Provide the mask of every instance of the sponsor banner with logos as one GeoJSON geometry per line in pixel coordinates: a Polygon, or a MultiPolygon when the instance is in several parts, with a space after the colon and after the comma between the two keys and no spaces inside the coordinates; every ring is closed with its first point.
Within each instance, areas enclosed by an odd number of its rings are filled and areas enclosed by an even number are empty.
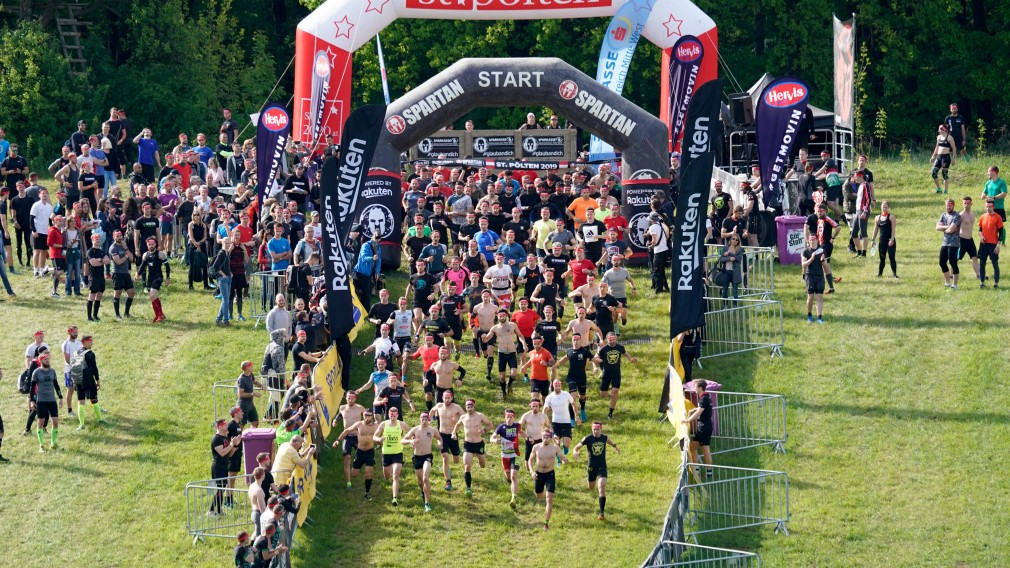
{"type": "Polygon", "coordinates": [[[355,109],[348,118],[344,126],[341,156],[339,163],[333,158],[327,159],[323,167],[320,196],[322,201],[324,270],[331,337],[335,339],[347,336],[354,328],[352,291],[351,282],[354,259],[350,258],[343,244],[349,233],[359,206],[359,198],[363,196],[367,174],[374,155],[380,130],[385,119],[386,105],[367,105],[355,109]]]}
{"type": "Polygon", "coordinates": [[[560,135],[531,135],[523,135],[521,141],[523,158],[541,158],[566,157],[565,137],[560,135]]]}
{"type": "Polygon", "coordinates": [[[704,51],[702,44],[695,36],[684,36],[675,45],[671,53],[669,70],[670,111],[671,141],[675,148],[680,135],[683,131],[684,122],[691,99],[697,87],[697,82],[704,51]]]}
{"type": "Polygon", "coordinates": [[[368,172],[360,198],[358,219],[364,236],[368,238],[377,233],[382,244],[392,246],[399,252],[402,240],[402,232],[400,224],[396,220],[401,209],[401,179],[398,173],[380,169],[374,169],[368,172]]]}
{"type": "Polygon", "coordinates": [[[281,168],[284,149],[290,135],[291,123],[290,115],[283,104],[276,102],[268,102],[263,108],[258,117],[256,140],[257,162],[257,194],[261,205],[266,197],[274,195],[279,189],[276,179],[277,175],[281,168]]]}
{"type": "Polygon", "coordinates": [[[789,166],[789,159],[794,145],[800,137],[802,124],[806,115],[809,98],[809,90],[806,84],[797,78],[785,77],[771,82],[762,93],[755,111],[755,131],[763,201],[766,205],[772,203],[780,196],[780,182],[789,166]]]}
{"type": "Polygon", "coordinates": [[[432,159],[441,156],[445,158],[456,158],[460,157],[460,150],[461,136],[434,136],[434,135],[421,140],[415,147],[416,156],[420,159],[432,159]]]}
{"type": "Polygon", "coordinates": [[[834,94],[834,112],[836,125],[847,128],[853,128],[854,104],[854,71],[855,49],[855,15],[851,19],[843,22],[833,15],[834,94]]]}
{"type": "MultiPolygon", "coordinates": [[[[653,3],[649,0],[630,0],[619,8],[610,23],[604,35],[598,62],[596,80],[617,94],[621,94],[630,66],[631,61],[641,37],[642,31],[652,11],[653,3]]],[[[614,150],[610,144],[593,135],[590,141],[590,159],[613,158],[614,150]]]]}
{"type": "Polygon", "coordinates": [[[483,158],[509,158],[514,157],[516,135],[500,135],[498,136],[479,136],[473,138],[471,156],[483,158]]]}
{"type": "Polygon", "coordinates": [[[722,145],[722,128],[719,118],[722,81],[717,79],[703,85],[696,92],[688,108],[683,145],[680,188],[674,225],[671,231],[670,252],[672,260],[671,287],[670,334],[671,339],[686,330],[705,326],[704,254],[705,214],[709,193],[715,150],[722,145]]]}
{"type": "Polygon", "coordinates": [[[322,393],[323,397],[319,402],[320,425],[324,438],[329,436],[332,420],[337,416],[344,397],[344,392],[340,384],[340,378],[342,365],[336,349],[331,346],[326,351],[323,356],[312,370],[312,385],[316,393],[322,393]]]}
{"type": "Polygon", "coordinates": [[[329,58],[325,50],[318,50],[315,55],[313,69],[311,88],[310,111],[311,140],[309,147],[315,149],[320,142],[324,149],[327,141],[320,141],[321,128],[326,111],[326,103],[330,88],[330,79],[331,67],[329,58]]]}
{"type": "MultiPolygon", "coordinates": [[[[290,485],[301,501],[301,507],[296,516],[298,525],[303,527],[308,514],[311,503],[316,495],[316,479],[318,471],[318,460],[314,457],[308,461],[304,468],[296,466],[290,478],[290,485]]],[[[303,448],[310,446],[313,442],[310,429],[303,432],[304,444],[303,448]]],[[[319,443],[325,443],[324,439],[319,443]]]]}
{"type": "Polygon", "coordinates": [[[632,251],[632,258],[639,259],[647,257],[648,247],[644,238],[649,226],[650,203],[656,192],[660,190],[669,192],[669,178],[660,178],[658,173],[651,170],[640,170],[633,173],[631,178],[623,179],[622,184],[622,211],[629,224],[627,236],[627,242],[632,251]]]}

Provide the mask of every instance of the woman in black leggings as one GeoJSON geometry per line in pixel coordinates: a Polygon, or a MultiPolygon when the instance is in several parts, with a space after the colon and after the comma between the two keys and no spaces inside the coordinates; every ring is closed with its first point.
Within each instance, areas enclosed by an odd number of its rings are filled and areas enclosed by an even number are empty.
{"type": "Polygon", "coordinates": [[[896,244],[896,219],[894,215],[890,213],[889,202],[885,201],[881,203],[881,214],[876,217],[872,238],[873,243],[877,243],[878,233],[880,238],[878,247],[879,261],[877,278],[882,277],[885,264],[885,257],[889,257],[891,270],[893,277],[897,279],[895,254],[896,244]]]}

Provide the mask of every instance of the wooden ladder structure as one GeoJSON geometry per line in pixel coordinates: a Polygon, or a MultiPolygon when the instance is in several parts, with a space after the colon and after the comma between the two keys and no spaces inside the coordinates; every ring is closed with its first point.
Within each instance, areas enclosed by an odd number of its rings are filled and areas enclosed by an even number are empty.
{"type": "Polygon", "coordinates": [[[63,52],[69,64],[71,75],[85,76],[87,72],[87,63],[84,53],[84,49],[81,42],[82,30],[92,23],[78,19],[78,15],[89,6],[83,3],[67,3],[61,7],[65,9],[63,14],[58,13],[55,19],[58,34],[63,52]]]}

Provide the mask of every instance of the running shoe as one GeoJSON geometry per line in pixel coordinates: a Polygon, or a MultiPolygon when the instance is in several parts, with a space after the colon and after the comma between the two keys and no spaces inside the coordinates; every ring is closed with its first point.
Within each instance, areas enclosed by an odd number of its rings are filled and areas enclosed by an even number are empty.
{"type": "Polygon", "coordinates": [[[597,520],[600,521],[605,521],[605,517],[603,514],[599,514],[597,517],[597,520]]]}
{"type": "Polygon", "coordinates": [[[0,463],[6,463],[10,461],[10,460],[0,455],[0,463]]]}
{"type": "Polygon", "coordinates": [[[68,410],[68,416],[71,417],[75,417],[75,414],[73,410],[68,410]]]}
{"type": "Polygon", "coordinates": [[[123,321],[123,317],[119,315],[116,315],[115,318],[116,321],[123,321]]]}
{"type": "Polygon", "coordinates": [[[430,504],[426,503],[424,505],[424,511],[427,513],[432,511],[430,504]]]}
{"type": "Polygon", "coordinates": [[[517,507],[516,498],[514,494],[510,501],[509,505],[514,511],[517,507]]]}
{"type": "Polygon", "coordinates": [[[451,482],[449,481],[447,481],[444,487],[444,490],[447,491],[451,491],[453,490],[453,486],[451,482]]]}
{"type": "Polygon", "coordinates": [[[30,432],[29,430],[25,430],[20,434],[23,436],[27,436],[31,433],[30,432]]]}
{"type": "Polygon", "coordinates": [[[45,449],[44,449],[43,445],[40,444],[39,447],[39,453],[45,453],[45,449]]]}
{"type": "Polygon", "coordinates": [[[50,450],[53,451],[58,450],[59,448],[57,444],[51,444],[50,446],[50,450]]]}
{"type": "Polygon", "coordinates": [[[397,498],[394,497],[391,503],[393,507],[398,506],[398,503],[397,498]]]}
{"type": "Polygon", "coordinates": [[[50,297],[59,299],[61,296],[59,293],[55,292],[54,292],[50,294],[50,297]]]}
{"type": "Polygon", "coordinates": [[[469,488],[467,488],[465,492],[465,495],[468,497],[472,497],[473,494],[471,489],[469,488]]]}
{"type": "Polygon", "coordinates": [[[352,487],[352,486],[351,482],[347,482],[345,486],[346,488],[346,489],[350,490],[352,487]]]}
{"type": "Polygon", "coordinates": [[[549,529],[549,523],[547,522],[546,521],[543,525],[543,530],[546,531],[549,529]]]}
{"type": "Polygon", "coordinates": [[[808,315],[807,318],[806,317],[808,323],[813,323],[814,321],[814,317],[813,319],[812,315],[808,315]]]}
{"type": "Polygon", "coordinates": [[[825,322],[823,318],[822,317],[818,317],[817,319],[817,323],[820,324],[824,324],[825,322]]]}
{"type": "Polygon", "coordinates": [[[373,500],[372,499],[372,495],[371,497],[370,493],[366,493],[365,495],[365,499],[369,501],[373,500]]]}
{"type": "Polygon", "coordinates": [[[581,421],[586,422],[587,420],[587,414],[585,410],[584,409],[580,409],[579,413],[581,421]]]}
{"type": "Polygon", "coordinates": [[[245,315],[240,314],[237,319],[239,320],[237,321],[244,322],[248,320],[243,316],[245,315]]]}

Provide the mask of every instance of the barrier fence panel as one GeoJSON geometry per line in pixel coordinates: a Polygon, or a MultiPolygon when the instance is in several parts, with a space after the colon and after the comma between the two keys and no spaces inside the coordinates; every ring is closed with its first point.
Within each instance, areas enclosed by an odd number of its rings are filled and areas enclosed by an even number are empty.
{"type": "Polygon", "coordinates": [[[772,356],[782,356],[781,348],[784,343],[783,314],[781,303],[773,300],[751,299],[727,299],[706,297],[707,310],[705,316],[706,325],[702,333],[702,353],[700,359],[704,359],[757,350],[769,350],[772,356]]]}
{"type": "Polygon", "coordinates": [[[782,472],[720,466],[707,466],[696,464],[688,464],[688,468],[697,468],[695,472],[711,471],[713,475],[706,475],[702,481],[686,484],[682,490],[687,496],[688,511],[685,520],[685,535],[695,539],[700,534],[769,524],[774,525],[776,532],[788,533],[786,525],[790,517],[788,492],[789,486],[788,474],[782,472]]]}
{"type": "Polygon", "coordinates": [[[285,271],[261,271],[250,274],[248,278],[250,299],[249,303],[250,317],[255,320],[254,327],[258,327],[261,321],[265,320],[267,315],[274,305],[274,299],[279,292],[286,295],[289,306],[293,306],[292,298],[287,292],[287,279],[285,271]]]}
{"type": "Polygon", "coordinates": [[[760,568],[761,564],[760,556],[754,553],[699,545],[676,541],[665,541],[660,545],[665,548],[671,549],[671,557],[678,559],[667,564],[653,564],[649,568],[685,567],[700,568],[760,568]]]}
{"type": "Polygon", "coordinates": [[[684,530],[683,521],[688,511],[686,499],[687,495],[682,491],[688,482],[688,471],[685,465],[687,461],[687,450],[681,450],[681,462],[677,488],[665,519],[659,542],[646,561],[642,564],[642,568],[648,568],[656,566],[667,566],[678,558],[676,549],[663,545],[668,541],[682,541],[684,537],[684,530]]]}
{"type": "MultiPolygon", "coordinates": [[[[258,391],[261,395],[252,399],[260,418],[260,422],[274,425],[279,422],[280,407],[287,390],[279,389],[254,387],[254,393],[258,391]]],[[[237,405],[238,400],[237,381],[229,382],[216,382],[212,388],[214,404],[214,421],[221,418],[230,419],[230,409],[237,405]]],[[[268,376],[262,375],[254,377],[263,385],[269,385],[268,376]]]]}
{"type": "Polygon", "coordinates": [[[717,404],[713,410],[716,426],[712,438],[712,455],[719,454],[767,445],[771,445],[776,453],[785,453],[784,444],[787,438],[786,421],[786,400],[783,395],[759,394],[720,391],[711,393],[717,398],[717,404]]]}
{"type": "MultiPolygon", "coordinates": [[[[774,293],[774,272],[775,260],[774,249],[770,247],[746,247],[742,247],[747,263],[747,267],[743,274],[743,281],[739,287],[739,298],[758,298],[767,300],[771,298],[774,293]]],[[[709,271],[717,264],[723,249],[722,245],[707,245],[706,261],[709,271]]],[[[718,297],[722,295],[722,288],[709,281],[708,286],[708,295],[712,297],[718,297]]],[[[731,286],[728,292],[732,293],[731,286]]]]}
{"type": "Polygon", "coordinates": [[[206,537],[235,538],[238,532],[245,530],[252,534],[254,530],[251,514],[251,507],[244,475],[227,478],[204,480],[187,483],[184,490],[187,517],[186,526],[188,534],[194,538],[193,543],[206,537]],[[231,482],[235,487],[227,487],[231,482]]]}

